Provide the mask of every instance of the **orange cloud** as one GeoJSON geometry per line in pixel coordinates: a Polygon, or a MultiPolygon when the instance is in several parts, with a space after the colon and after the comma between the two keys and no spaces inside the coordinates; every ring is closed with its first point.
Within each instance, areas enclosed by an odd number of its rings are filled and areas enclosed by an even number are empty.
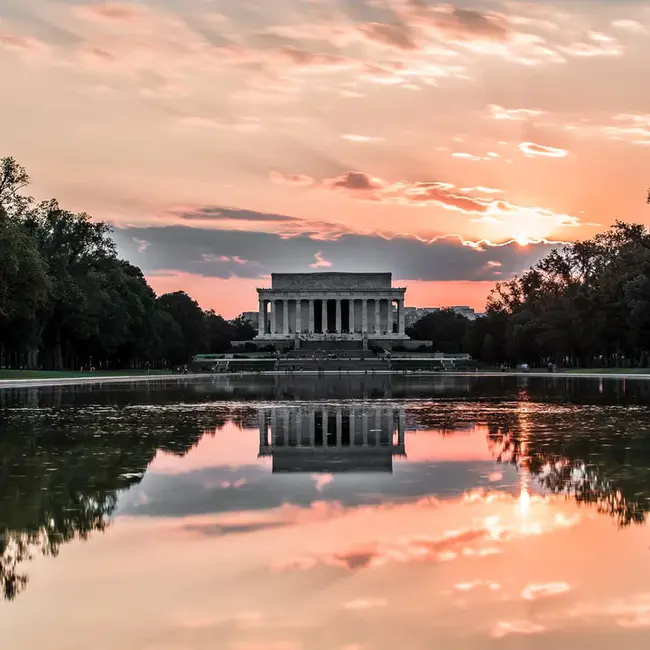
{"type": "Polygon", "coordinates": [[[308,186],[314,184],[315,180],[309,176],[302,174],[283,174],[278,172],[272,171],[269,175],[270,180],[275,183],[296,186],[308,186]]]}
{"type": "Polygon", "coordinates": [[[558,158],[562,158],[568,156],[568,151],[563,149],[556,148],[538,144],[531,142],[524,142],[519,144],[519,149],[527,155],[530,156],[538,156],[558,158]]]}

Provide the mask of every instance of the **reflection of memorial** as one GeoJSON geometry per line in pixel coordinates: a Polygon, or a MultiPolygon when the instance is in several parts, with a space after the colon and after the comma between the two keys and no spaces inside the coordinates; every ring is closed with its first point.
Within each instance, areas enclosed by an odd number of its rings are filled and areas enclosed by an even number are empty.
{"type": "Polygon", "coordinates": [[[267,407],[259,409],[260,456],[271,456],[273,472],[392,472],[394,455],[405,456],[404,436],[405,426],[404,409],[388,405],[339,405],[316,403],[289,407],[267,407]]]}

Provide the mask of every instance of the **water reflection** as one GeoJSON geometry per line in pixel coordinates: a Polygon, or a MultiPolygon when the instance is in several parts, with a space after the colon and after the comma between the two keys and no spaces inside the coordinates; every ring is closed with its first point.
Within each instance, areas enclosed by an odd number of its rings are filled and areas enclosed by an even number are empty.
{"type": "Polygon", "coordinates": [[[307,472],[328,473],[351,472],[393,472],[393,455],[405,457],[404,432],[405,411],[403,407],[367,405],[330,405],[326,403],[306,404],[297,408],[282,407],[278,408],[264,407],[259,410],[260,457],[271,456],[273,473],[288,472],[307,472]]]}
{"type": "MultiPolygon", "coordinates": [[[[284,377],[256,379],[245,385],[238,377],[206,382],[177,382],[135,391],[120,387],[0,393],[0,590],[10,600],[27,586],[27,559],[57,555],[64,544],[79,554],[74,539],[113,540],[126,521],[154,527],[182,521],[183,531],[223,538],[287,529],[305,520],[327,522],[344,512],[357,512],[364,508],[390,508],[397,512],[424,512],[436,519],[441,502],[455,508],[469,497],[482,501],[485,517],[496,517],[498,503],[517,503],[519,516],[528,515],[527,529],[516,518],[508,531],[558,530],[576,516],[569,506],[574,502],[595,506],[588,511],[608,513],[621,526],[645,521],[650,501],[650,415],[642,404],[647,392],[646,383],[588,383],[546,380],[477,382],[470,378],[331,378],[310,382],[284,377]],[[559,506],[543,505],[539,494],[567,496],[567,514],[557,520],[559,506]],[[522,479],[527,479],[531,498],[525,505],[519,494],[522,479]],[[117,522],[109,535],[91,535],[117,522]]],[[[431,543],[413,540],[359,546],[349,541],[350,550],[338,550],[325,562],[316,552],[300,562],[369,566],[411,554],[445,559],[441,540],[450,530],[449,520],[431,543]]],[[[490,553],[495,525],[480,526],[485,543],[475,552],[490,553]]],[[[472,552],[473,546],[462,536],[454,541],[454,553],[472,552]]],[[[45,564],[34,562],[30,577],[41,585],[45,564]]],[[[512,633],[505,620],[500,634],[512,633]]],[[[15,603],[30,600],[31,589],[15,603]]],[[[471,525],[458,520],[456,528],[471,525]]]]}

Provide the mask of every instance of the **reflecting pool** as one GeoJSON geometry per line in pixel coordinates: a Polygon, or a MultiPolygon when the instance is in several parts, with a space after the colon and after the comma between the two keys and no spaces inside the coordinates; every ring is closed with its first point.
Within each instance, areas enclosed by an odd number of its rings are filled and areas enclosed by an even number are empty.
{"type": "Polygon", "coordinates": [[[650,380],[370,376],[221,377],[137,384],[0,390],[0,647],[4,650],[60,649],[179,650],[341,650],[529,648],[565,647],[647,649],[650,645],[650,536],[646,523],[650,494],[650,380]]]}

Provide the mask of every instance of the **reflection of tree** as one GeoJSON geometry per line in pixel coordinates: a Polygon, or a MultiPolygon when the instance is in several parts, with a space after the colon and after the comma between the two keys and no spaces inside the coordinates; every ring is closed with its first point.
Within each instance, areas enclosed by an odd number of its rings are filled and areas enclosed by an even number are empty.
{"type": "Polygon", "coordinates": [[[139,482],[158,449],[182,456],[198,443],[204,431],[215,431],[230,421],[240,428],[258,427],[257,401],[278,399],[406,399],[408,428],[435,430],[450,435],[477,425],[487,425],[489,445],[496,460],[524,467],[550,492],[569,495],[581,503],[594,504],[623,525],[644,521],[650,504],[650,424],[644,407],[623,409],[621,405],[646,404],[650,393],[650,382],[578,380],[500,378],[492,381],[445,377],[327,376],[309,381],[299,375],[276,377],[216,377],[206,382],[184,381],[154,385],[98,387],[88,386],[0,392],[0,440],[0,597],[13,598],[26,586],[25,561],[37,554],[56,555],[61,545],[73,539],[83,539],[108,527],[121,491],[139,482]]]}
{"type": "Polygon", "coordinates": [[[488,444],[496,459],[501,462],[509,462],[528,471],[538,482],[542,488],[552,493],[569,495],[579,503],[595,505],[599,511],[609,514],[622,526],[645,522],[650,506],[650,424],[643,412],[611,408],[549,409],[541,405],[532,405],[522,427],[522,417],[515,412],[495,413],[488,421],[488,444]]]}
{"type": "Polygon", "coordinates": [[[37,553],[56,556],[61,545],[73,539],[87,539],[92,532],[105,530],[116,507],[119,492],[139,482],[158,449],[182,455],[198,442],[208,423],[214,427],[214,415],[191,412],[173,413],[163,410],[129,409],[98,412],[91,410],[64,409],[60,411],[39,411],[35,412],[7,411],[5,417],[0,416],[0,584],[0,598],[12,599],[27,585],[27,578],[21,566],[37,553]]]}

